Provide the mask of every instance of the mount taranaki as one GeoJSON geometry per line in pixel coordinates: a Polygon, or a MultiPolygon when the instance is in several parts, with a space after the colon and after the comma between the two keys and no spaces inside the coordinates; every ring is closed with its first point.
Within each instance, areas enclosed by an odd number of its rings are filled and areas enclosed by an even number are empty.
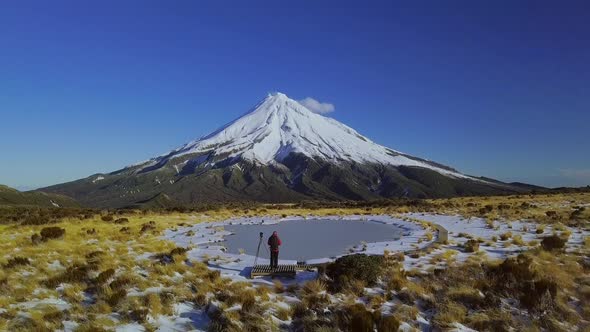
{"type": "Polygon", "coordinates": [[[448,197],[462,195],[498,194],[525,191],[523,187],[489,179],[467,176],[450,167],[402,153],[374,143],[351,128],[333,119],[315,113],[280,92],[269,95],[246,114],[208,135],[184,145],[168,153],[111,173],[96,174],[86,178],[45,188],[39,190],[70,196],[82,204],[95,207],[119,207],[145,205],[187,204],[233,200],[253,200],[265,202],[292,202],[310,199],[345,200],[362,200],[395,197],[448,197]]]}

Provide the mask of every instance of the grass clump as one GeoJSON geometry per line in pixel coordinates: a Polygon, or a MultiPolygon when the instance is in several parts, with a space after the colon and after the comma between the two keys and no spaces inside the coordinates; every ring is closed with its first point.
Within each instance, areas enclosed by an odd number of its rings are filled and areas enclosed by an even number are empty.
{"type": "Polygon", "coordinates": [[[566,244],[568,239],[555,234],[550,236],[544,237],[541,243],[542,248],[547,251],[560,250],[564,249],[565,245],[566,244]]]}
{"type": "Polygon", "coordinates": [[[103,215],[105,216],[101,216],[101,220],[106,222],[110,222],[114,220],[114,217],[111,215],[103,215]]]}
{"type": "Polygon", "coordinates": [[[461,304],[454,302],[450,301],[443,304],[438,310],[434,316],[432,320],[433,325],[438,328],[442,330],[452,327],[455,322],[462,323],[467,316],[467,309],[461,304]]]}
{"type": "Polygon", "coordinates": [[[478,241],[474,239],[470,239],[464,244],[464,248],[465,252],[471,253],[479,251],[479,243],[478,241]]]}
{"type": "Polygon", "coordinates": [[[372,313],[366,309],[364,305],[358,303],[351,306],[345,308],[339,311],[337,320],[340,328],[344,331],[373,332],[375,328],[375,319],[372,313]]]}
{"type": "Polygon", "coordinates": [[[506,241],[512,237],[512,233],[510,232],[506,232],[500,235],[500,240],[502,241],[506,241]]]}
{"type": "Polygon", "coordinates": [[[5,269],[8,269],[13,268],[19,266],[23,266],[30,265],[31,263],[29,259],[25,257],[16,256],[16,257],[11,258],[4,264],[1,266],[5,269]]]}

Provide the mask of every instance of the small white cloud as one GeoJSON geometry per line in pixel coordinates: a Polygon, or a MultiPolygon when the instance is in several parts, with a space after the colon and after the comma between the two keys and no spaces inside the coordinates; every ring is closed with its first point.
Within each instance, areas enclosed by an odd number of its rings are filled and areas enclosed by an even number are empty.
{"type": "Polygon", "coordinates": [[[328,103],[322,103],[315,99],[310,97],[307,97],[303,99],[298,102],[307,108],[311,111],[315,113],[322,114],[333,112],[335,108],[334,104],[328,103]]]}

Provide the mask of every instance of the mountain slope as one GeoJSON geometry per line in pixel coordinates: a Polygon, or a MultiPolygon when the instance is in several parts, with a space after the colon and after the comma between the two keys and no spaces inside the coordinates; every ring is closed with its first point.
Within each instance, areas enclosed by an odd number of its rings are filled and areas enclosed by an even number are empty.
{"type": "Polygon", "coordinates": [[[344,199],[366,200],[387,197],[449,197],[458,195],[495,194],[526,191],[525,189],[496,181],[464,175],[450,167],[402,153],[375,143],[349,127],[335,120],[312,112],[280,92],[268,96],[243,116],[200,139],[188,143],[168,153],[141,163],[107,174],[97,174],[87,178],[42,189],[49,192],[64,194],[75,198],[84,204],[101,207],[114,207],[167,202],[196,203],[205,201],[254,200],[270,202],[284,202],[318,198],[339,200],[344,199]]]}
{"type": "Polygon", "coordinates": [[[37,191],[21,192],[15,189],[0,184],[0,206],[29,206],[52,207],[76,207],[80,205],[71,198],[56,194],[37,191]]]}

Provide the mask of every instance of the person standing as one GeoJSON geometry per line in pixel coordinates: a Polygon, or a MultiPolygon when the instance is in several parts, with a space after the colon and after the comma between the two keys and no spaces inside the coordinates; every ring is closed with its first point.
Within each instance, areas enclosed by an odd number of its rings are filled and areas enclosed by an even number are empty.
{"type": "Polygon", "coordinates": [[[272,235],[270,236],[268,240],[268,244],[270,248],[270,267],[272,268],[276,268],[278,267],[278,263],[279,247],[282,243],[278,235],[277,231],[274,231],[272,235]]]}

